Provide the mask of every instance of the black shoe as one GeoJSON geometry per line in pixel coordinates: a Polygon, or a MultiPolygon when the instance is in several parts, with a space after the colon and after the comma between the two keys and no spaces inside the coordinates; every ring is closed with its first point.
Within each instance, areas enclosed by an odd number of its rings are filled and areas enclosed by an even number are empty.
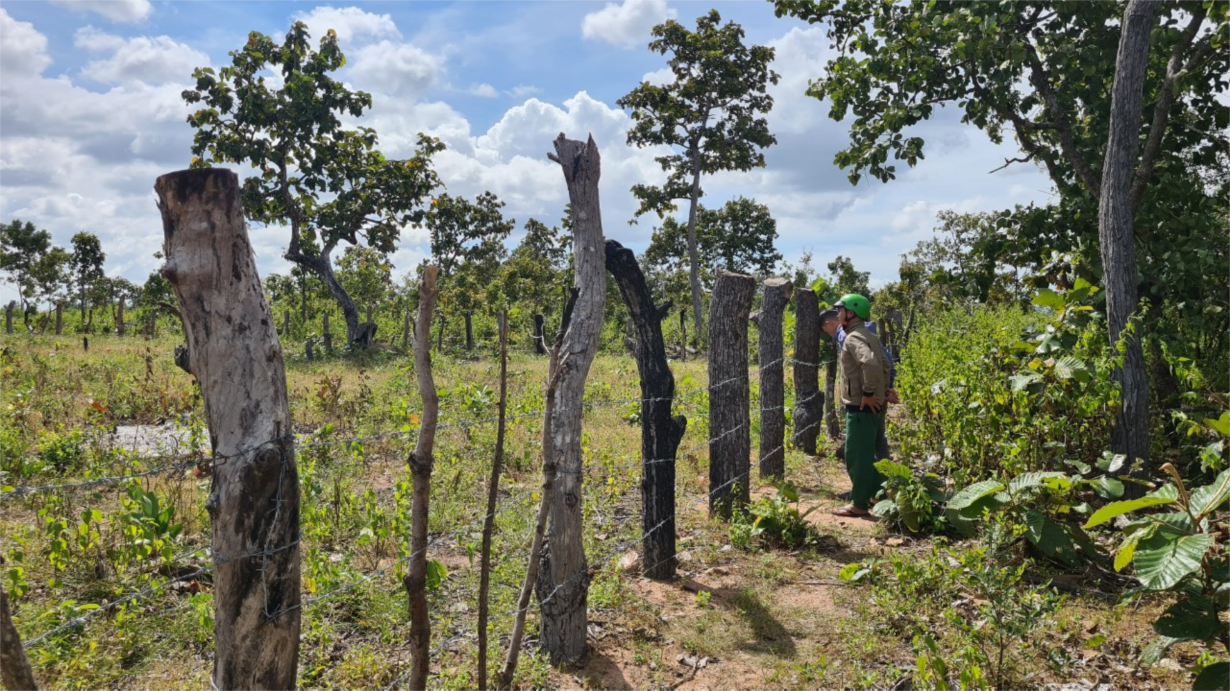
{"type": "Polygon", "coordinates": [[[843,500],[851,500],[851,491],[846,491],[836,495],[837,498],[843,500]]]}

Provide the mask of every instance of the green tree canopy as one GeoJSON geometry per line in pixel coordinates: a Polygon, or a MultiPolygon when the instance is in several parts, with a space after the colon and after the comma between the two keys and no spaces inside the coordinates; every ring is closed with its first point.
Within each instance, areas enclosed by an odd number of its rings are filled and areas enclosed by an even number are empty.
{"type": "Polygon", "coordinates": [[[439,141],[420,134],[416,153],[408,159],[390,160],[379,150],[377,133],[368,127],[346,128],[341,121],[342,116],[360,117],[373,103],[369,93],[353,91],[328,75],[346,64],[334,31],[330,29],[313,50],[305,23],[295,22],[281,44],[256,31],[241,49],[231,52],[232,64],[217,71],[207,67],[194,70],[195,88],[182,92],[186,103],[203,105],[187,119],[196,132],[192,146],[193,166],[207,166],[217,162],[248,163],[259,172],[243,182],[243,203],[248,219],[262,223],[290,225],[290,239],[284,258],[317,273],[342,308],[350,342],[358,336],[359,322],[354,302],[334,275],[331,256],[338,243],[364,244],[383,254],[392,253],[403,226],[423,220],[424,202],[439,184],[430,159],[444,147],[439,141]],[[267,69],[278,73],[283,83],[276,89],[266,79],[267,69]]]}

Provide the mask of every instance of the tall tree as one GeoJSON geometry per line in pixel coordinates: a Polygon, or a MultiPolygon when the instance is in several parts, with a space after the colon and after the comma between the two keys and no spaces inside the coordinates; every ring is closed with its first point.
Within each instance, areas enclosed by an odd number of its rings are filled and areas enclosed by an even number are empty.
{"type": "Polygon", "coordinates": [[[869,297],[870,290],[869,283],[870,273],[857,271],[851,259],[840,255],[833,261],[828,263],[827,267],[832,278],[831,284],[840,294],[851,293],[857,293],[869,297]]]}
{"type": "Polygon", "coordinates": [[[0,269],[8,275],[7,281],[16,287],[27,327],[30,304],[38,300],[39,294],[39,280],[40,266],[45,263],[45,258],[52,249],[50,232],[36,228],[33,223],[14,219],[10,223],[0,226],[0,269]]]}
{"type": "MultiPolygon", "coordinates": [[[[1136,289],[1126,291],[1125,283],[1136,285],[1137,269],[1132,249],[1119,245],[1163,230],[1132,224],[1131,212],[1152,196],[1146,193],[1155,180],[1164,189],[1172,184],[1168,176],[1155,176],[1155,170],[1187,157],[1200,166],[1219,161],[1227,147],[1227,107],[1217,99],[1227,86],[1226,40],[1230,7],[1224,3],[1166,3],[1149,20],[1140,60],[1142,98],[1112,102],[1121,80],[1134,76],[1121,57],[1120,44],[1129,24],[1139,28],[1143,9],[1139,4],[1046,2],[883,3],[876,0],[774,0],[778,14],[790,14],[813,23],[823,22],[837,53],[808,92],[832,103],[831,117],[840,120],[853,111],[849,145],[835,156],[855,182],[865,171],[885,182],[897,174],[888,157],[914,165],[923,155],[924,140],[904,131],[931,116],[936,106],[955,104],[963,113],[963,121],[984,130],[994,142],[1002,141],[1005,131],[1012,132],[1025,155],[1004,163],[1033,162],[1043,165],[1063,198],[1100,204],[1099,215],[1110,212],[1115,233],[1101,233],[1100,251],[1127,280],[1106,280],[1107,298],[1121,316],[1137,310],[1136,289]],[[1127,176],[1126,200],[1103,200],[1105,176],[1127,176]],[[1142,150],[1123,142],[1126,117],[1148,133],[1142,150]]],[[[1124,408],[1111,441],[1114,451],[1147,458],[1148,420],[1147,381],[1142,359],[1129,351],[1139,349],[1138,334],[1128,337],[1123,369],[1117,376],[1123,387],[1124,408]]],[[[1121,329],[1110,327],[1111,344],[1118,345],[1121,329]]]]}
{"type": "Polygon", "coordinates": [[[72,249],[71,268],[80,298],[81,319],[83,327],[87,322],[87,295],[93,285],[105,276],[103,266],[107,255],[102,250],[98,236],[87,232],[79,232],[72,237],[71,242],[72,249]]]}
{"type": "MultiPolygon", "coordinates": [[[[505,205],[492,192],[483,192],[472,202],[464,198],[443,194],[433,200],[423,223],[430,233],[432,262],[440,268],[440,292],[444,304],[460,311],[468,322],[474,310],[483,303],[487,289],[493,282],[507,252],[504,243],[515,224],[515,220],[504,218],[501,210],[505,205]]],[[[445,310],[441,309],[441,339],[445,310]]],[[[467,346],[471,345],[469,335],[467,331],[467,346]]]]}
{"type": "Polygon", "coordinates": [[[524,303],[530,305],[536,315],[546,312],[559,302],[564,288],[571,283],[567,268],[567,241],[558,227],[550,227],[532,217],[524,224],[525,235],[500,268],[499,285],[503,298],[509,304],[524,303]]]}
{"type": "MultiPolygon", "coordinates": [[[[698,206],[694,235],[696,242],[695,252],[701,263],[700,276],[702,284],[706,289],[711,288],[716,270],[722,269],[733,272],[767,276],[783,257],[773,246],[778,236],[776,223],[766,206],[744,197],[738,197],[716,210],[698,206]]],[[[656,229],[644,256],[646,262],[660,269],[682,270],[690,264],[690,251],[687,228],[678,223],[673,217],[666,217],[660,227],[656,229]]]]}
{"type": "Polygon", "coordinates": [[[207,67],[195,69],[196,88],[183,91],[185,102],[205,105],[187,118],[196,132],[192,147],[194,167],[207,167],[215,162],[249,163],[260,173],[244,180],[242,197],[246,217],[266,224],[289,224],[291,236],[284,258],[317,274],[342,309],[350,342],[359,336],[359,316],[353,300],[333,273],[332,254],[340,243],[364,244],[386,255],[393,251],[403,225],[422,221],[424,202],[439,184],[430,157],[444,148],[437,140],[420,134],[413,158],[392,161],[379,151],[377,133],[368,127],[344,128],[340,116],[360,117],[373,103],[370,94],[354,90],[328,76],[346,63],[334,31],[330,29],[313,50],[305,23],[295,22],[280,45],[260,32],[252,32],[243,48],[230,53],[232,64],[217,71],[207,67]],[[280,74],[281,88],[273,88],[265,78],[270,69],[280,74]]]}
{"type": "Polygon", "coordinates": [[[696,227],[699,200],[702,195],[701,175],[724,171],[746,171],[766,165],[762,149],[777,143],[763,116],[774,105],[766,86],[777,83],[780,76],[769,68],[774,56],[774,48],[743,45],[744,29],[734,21],[722,25],[719,12],[715,9],[697,19],[695,33],[672,19],[653,28],[649,49],[670,57],[668,64],[674,78],[663,86],[643,82],[616,103],[632,111],[633,127],[628,131],[627,142],[641,147],[667,145],[674,152],[656,159],[669,178],[661,187],[638,184],[631,189],[641,204],[636,216],[652,211],[662,217],[676,209],[676,200],[689,201],[687,231],[690,286],[696,339],[704,333],[701,285],[696,227]]]}

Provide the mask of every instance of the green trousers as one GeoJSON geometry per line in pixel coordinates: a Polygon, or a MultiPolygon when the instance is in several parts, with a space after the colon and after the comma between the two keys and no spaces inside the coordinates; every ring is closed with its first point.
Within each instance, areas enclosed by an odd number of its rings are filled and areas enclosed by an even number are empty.
{"type": "Polygon", "coordinates": [[[847,411],[846,420],[845,460],[847,471],[852,483],[851,502],[855,507],[866,510],[870,508],[871,501],[879,491],[884,481],[884,476],[875,468],[876,456],[876,445],[880,427],[880,417],[868,410],[864,412],[847,411]]]}

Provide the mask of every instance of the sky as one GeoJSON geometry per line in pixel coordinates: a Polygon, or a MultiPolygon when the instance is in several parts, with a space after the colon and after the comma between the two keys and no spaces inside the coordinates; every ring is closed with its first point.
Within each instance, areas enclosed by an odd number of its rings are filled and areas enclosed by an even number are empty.
{"type": "MultiPolygon", "coordinates": [[[[627,145],[630,115],[615,103],[639,83],[667,79],[666,58],[647,49],[652,26],[672,18],[690,27],[711,8],[745,27],[747,43],[772,46],[781,83],[769,88],[775,105],[766,118],[779,143],[766,151],[767,167],[747,173],[720,173],[702,180],[708,206],[742,195],[766,204],[778,224],[778,249],[792,264],[809,251],[818,270],[839,254],[852,258],[857,269],[870,272],[873,288],[896,279],[900,256],[932,235],[937,211],[993,211],[1050,198],[1053,188],[1041,170],[1028,163],[989,173],[1019,152],[1011,141],[996,146],[949,107],[916,129],[926,141],[925,159],[912,169],[899,164],[897,179],[886,184],[866,178],[854,187],[832,159],[846,141],[849,124],[829,119],[829,106],[804,93],[833,55],[822,26],[775,16],[770,2],[578,1],[373,2],[369,3],[50,0],[46,2],[0,0],[0,219],[32,221],[65,248],[77,231],[97,234],[107,255],[106,273],[141,283],[161,264],[162,226],[152,185],[159,175],[188,167],[193,131],[185,120],[191,109],[180,97],[197,66],[223,67],[252,30],[280,38],[296,19],[306,22],[314,38],[335,29],[348,63],[335,77],[373,95],[374,104],[359,123],[375,129],[388,158],[410,157],[419,131],[440,138],[447,147],[434,164],[449,194],[469,196],[494,191],[518,226],[508,243],[515,246],[529,217],[557,226],[568,196],[560,168],[545,157],[559,132],[577,140],[592,135],[602,155],[601,200],[605,235],[641,252],[659,221],[649,215],[630,226],[637,205],[629,189],[636,183],[660,184],[666,177],[653,159],[664,151],[627,145]]],[[[251,228],[260,273],[285,272],[286,228],[251,228]]],[[[398,277],[430,253],[428,235],[422,227],[406,227],[392,260],[398,277]]],[[[16,297],[11,287],[2,286],[0,301],[16,297]]]]}

